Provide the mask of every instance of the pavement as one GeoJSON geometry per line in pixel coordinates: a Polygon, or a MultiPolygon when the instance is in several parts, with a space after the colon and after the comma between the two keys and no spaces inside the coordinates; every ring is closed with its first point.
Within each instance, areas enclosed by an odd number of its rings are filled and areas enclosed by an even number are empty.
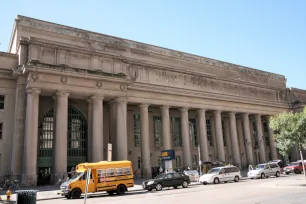
{"type": "MultiPolygon", "coordinates": [[[[306,181],[304,175],[282,175],[281,178],[277,178],[261,179],[250,180],[244,177],[240,183],[245,183],[254,184],[262,188],[269,188],[273,189],[282,188],[288,189],[289,188],[294,188],[306,189],[306,181]]],[[[37,201],[42,201],[58,199],[63,199],[63,196],[58,195],[59,189],[59,185],[52,185],[48,186],[44,186],[32,188],[30,188],[34,190],[38,190],[37,195],[37,201]]],[[[128,189],[128,193],[137,194],[145,192],[142,188],[142,182],[145,180],[139,179],[135,181],[134,187],[128,189]]],[[[107,193],[97,193],[93,194],[88,194],[89,197],[94,197],[105,196],[107,193]]],[[[191,183],[190,187],[195,187],[200,184],[196,182],[191,183]]],[[[11,198],[12,201],[16,201],[16,194],[13,194],[11,198]]],[[[2,192],[1,196],[4,201],[5,198],[5,192],[2,192]]],[[[211,185],[216,187],[224,185],[211,185]]],[[[202,186],[204,185],[199,185],[202,186]]]]}

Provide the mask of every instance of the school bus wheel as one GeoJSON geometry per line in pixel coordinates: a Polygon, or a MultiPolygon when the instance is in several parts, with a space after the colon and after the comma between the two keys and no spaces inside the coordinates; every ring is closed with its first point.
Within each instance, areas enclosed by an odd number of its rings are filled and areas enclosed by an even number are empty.
{"type": "Polygon", "coordinates": [[[79,199],[81,196],[81,191],[82,193],[81,189],[77,188],[76,188],[72,190],[71,195],[73,199],[79,199]]]}
{"type": "Polygon", "coordinates": [[[118,185],[118,186],[116,191],[118,195],[123,195],[124,194],[126,190],[126,186],[122,184],[118,185]]]}

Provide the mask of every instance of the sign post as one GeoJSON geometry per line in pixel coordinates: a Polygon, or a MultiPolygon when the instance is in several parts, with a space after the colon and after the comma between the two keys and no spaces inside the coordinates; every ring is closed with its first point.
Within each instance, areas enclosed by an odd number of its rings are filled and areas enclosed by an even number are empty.
{"type": "Polygon", "coordinates": [[[87,170],[86,182],[85,193],[84,200],[84,204],[86,204],[87,199],[88,187],[90,180],[91,170],[89,167],[87,170]]]}
{"type": "Polygon", "coordinates": [[[201,177],[202,173],[202,163],[200,155],[200,145],[198,145],[198,151],[199,165],[199,169],[200,173],[199,171],[201,177]]]}
{"type": "Polygon", "coordinates": [[[108,161],[112,161],[112,144],[110,143],[108,143],[108,161]]]}

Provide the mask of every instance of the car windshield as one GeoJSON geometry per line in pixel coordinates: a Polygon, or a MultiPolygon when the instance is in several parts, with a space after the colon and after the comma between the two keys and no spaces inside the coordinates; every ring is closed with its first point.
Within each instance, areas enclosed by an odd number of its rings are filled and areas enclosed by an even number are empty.
{"type": "Polygon", "coordinates": [[[298,166],[300,164],[297,162],[293,162],[288,165],[290,166],[298,166]]]}
{"type": "Polygon", "coordinates": [[[215,168],[211,169],[208,173],[209,174],[217,174],[220,170],[220,168],[215,168]]]}
{"type": "Polygon", "coordinates": [[[263,164],[259,164],[261,165],[257,165],[256,168],[257,169],[264,169],[265,165],[263,164]]]}
{"type": "Polygon", "coordinates": [[[163,177],[167,174],[161,174],[157,176],[153,179],[160,179],[165,178],[163,177]]]}
{"type": "Polygon", "coordinates": [[[84,172],[79,172],[75,174],[69,179],[69,182],[71,182],[75,180],[77,180],[81,177],[83,176],[84,172]]]}

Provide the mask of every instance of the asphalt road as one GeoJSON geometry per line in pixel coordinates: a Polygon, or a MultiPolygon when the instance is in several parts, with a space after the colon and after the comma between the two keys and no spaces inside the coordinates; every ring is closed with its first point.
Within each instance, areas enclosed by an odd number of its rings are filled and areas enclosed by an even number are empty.
{"type": "MultiPolygon", "coordinates": [[[[159,204],[163,203],[172,204],[172,203],[179,204],[203,203],[216,204],[223,203],[242,204],[306,204],[306,187],[288,186],[283,186],[279,187],[272,184],[283,180],[283,183],[294,183],[292,179],[294,176],[289,177],[271,178],[266,179],[248,180],[240,181],[237,183],[232,183],[212,185],[197,185],[191,186],[185,189],[181,188],[177,189],[164,189],[158,192],[154,191],[150,192],[143,191],[135,192],[129,192],[123,196],[115,196],[101,195],[88,198],[87,203],[92,203],[129,204],[159,204]]],[[[83,199],[73,200],[68,200],[63,198],[63,199],[40,201],[37,203],[44,204],[54,203],[61,204],[63,203],[68,204],[72,203],[77,204],[85,203],[83,199]]]]}

